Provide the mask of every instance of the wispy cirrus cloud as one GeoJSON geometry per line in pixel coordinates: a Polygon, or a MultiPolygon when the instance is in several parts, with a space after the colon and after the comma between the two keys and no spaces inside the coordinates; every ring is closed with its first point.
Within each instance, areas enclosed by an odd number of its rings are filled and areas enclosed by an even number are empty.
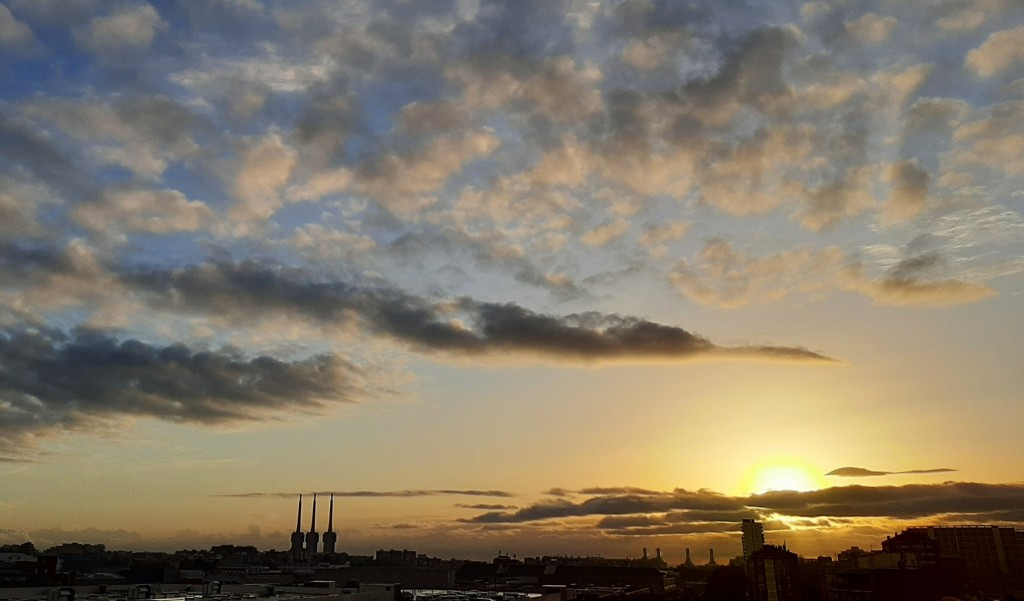
{"type": "Polygon", "coordinates": [[[333,495],[337,497],[402,498],[451,495],[462,496],[473,496],[507,498],[518,496],[514,493],[500,490],[452,489],[416,489],[414,490],[378,491],[362,490],[350,491],[342,490],[299,491],[291,492],[262,492],[228,493],[213,495],[217,497],[232,498],[296,498],[300,494],[333,495]]]}

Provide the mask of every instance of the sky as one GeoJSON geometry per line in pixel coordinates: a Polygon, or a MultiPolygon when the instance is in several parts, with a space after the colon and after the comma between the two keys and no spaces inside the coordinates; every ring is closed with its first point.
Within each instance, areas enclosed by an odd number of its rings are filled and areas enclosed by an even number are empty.
{"type": "MultiPolygon", "coordinates": [[[[225,542],[287,549],[299,494],[334,492],[338,550],[363,554],[404,547],[435,556],[489,559],[498,553],[633,556],[658,548],[669,562],[739,554],[741,518],[763,520],[767,538],[808,557],[874,545],[909,524],[1024,524],[1024,319],[1024,5],[1019,0],[675,1],[643,0],[206,1],[0,0],[0,543],[31,541],[40,548],[71,540],[138,550],[197,548],[225,542]]],[[[321,495],[318,529],[328,521],[321,495]]]]}

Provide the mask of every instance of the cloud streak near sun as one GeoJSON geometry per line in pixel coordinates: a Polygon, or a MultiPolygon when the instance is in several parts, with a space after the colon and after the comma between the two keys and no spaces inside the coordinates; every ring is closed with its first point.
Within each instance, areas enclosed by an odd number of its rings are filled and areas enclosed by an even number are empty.
{"type": "Polygon", "coordinates": [[[580,492],[586,499],[574,501],[561,498],[537,503],[512,511],[491,511],[461,521],[474,524],[530,524],[584,517],[598,518],[597,527],[618,533],[631,535],[733,531],[742,518],[754,516],[788,528],[778,521],[784,518],[822,518],[839,520],[869,518],[914,519],[951,517],[955,519],[968,514],[977,522],[1019,520],[1022,516],[1019,505],[1024,499],[1024,485],[949,482],[940,484],[868,487],[855,485],[808,491],[773,491],[745,496],[731,496],[708,490],[685,490],[661,491],[627,488],[594,489],[580,492]]]}
{"type": "Polygon", "coordinates": [[[928,474],[953,472],[958,470],[947,468],[920,469],[899,471],[882,471],[872,470],[865,468],[848,466],[835,469],[825,474],[827,476],[852,477],[865,477],[906,474],[928,474]]]}

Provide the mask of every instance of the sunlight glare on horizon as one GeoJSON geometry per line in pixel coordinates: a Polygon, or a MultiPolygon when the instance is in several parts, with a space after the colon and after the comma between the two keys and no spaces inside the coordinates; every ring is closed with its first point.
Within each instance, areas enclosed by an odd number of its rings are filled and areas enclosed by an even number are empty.
{"type": "Polygon", "coordinates": [[[790,490],[797,491],[807,491],[825,488],[827,485],[820,469],[807,462],[788,458],[784,459],[762,461],[747,470],[741,488],[743,493],[754,494],[760,494],[770,491],[790,490]]]}

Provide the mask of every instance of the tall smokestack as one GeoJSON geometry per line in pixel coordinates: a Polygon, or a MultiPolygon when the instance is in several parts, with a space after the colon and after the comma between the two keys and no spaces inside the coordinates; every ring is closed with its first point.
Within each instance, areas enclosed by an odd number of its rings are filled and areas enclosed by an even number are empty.
{"type": "Polygon", "coordinates": [[[329,524],[327,532],[324,533],[323,540],[323,552],[326,554],[334,554],[336,551],[337,534],[333,530],[333,493],[331,493],[329,509],[329,524]]]}
{"type": "Polygon", "coordinates": [[[333,493],[330,494],[329,513],[329,521],[328,532],[333,532],[333,493]]]}
{"type": "Polygon", "coordinates": [[[306,551],[307,557],[310,557],[318,551],[319,539],[320,539],[319,535],[316,531],[315,525],[316,513],[316,493],[314,493],[313,506],[312,512],[311,527],[310,531],[305,535],[306,551]]]}
{"type": "Polygon", "coordinates": [[[298,510],[296,529],[291,536],[291,548],[290,550],[293,561],[298,562],[303,559],[303,543],[304,537],[301,528],[302,496],[300,493],[299,497],[298,510]]]}
{"type": "Polygon", "coordinates": [[[313,500],[312,512],[311,523],[311,528],[310,532],[316,532],[315,522],[316,518],[316,506],[317,502],[316,497],[316,493],[314,493],[313,500]]]}

